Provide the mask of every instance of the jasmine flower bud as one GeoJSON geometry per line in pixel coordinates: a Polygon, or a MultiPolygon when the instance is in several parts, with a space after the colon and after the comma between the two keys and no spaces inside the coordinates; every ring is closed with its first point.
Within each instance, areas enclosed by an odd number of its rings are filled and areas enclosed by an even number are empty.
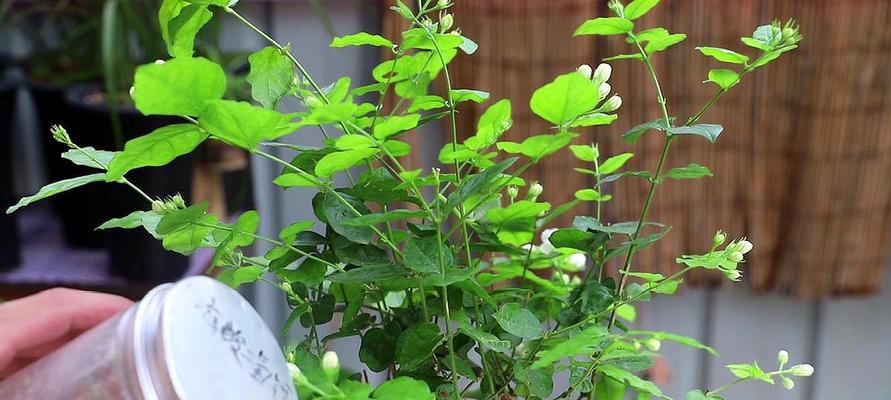
{"type": "Polygon", "coordinates": [[[63,126],[59,125],[53,125],[50,130],[52,135],[53,139],[60,143],[68,145],[72,142],[67,131],[63,126]]]}
{"type": "Polygon", "coordinates": [[[645,345],[649,350],[653,352],[657,352],[660,350],[661,346],[661,341],[660,341],[656,339],[652,338],[645,341],[645,345]]]}
{"type": "Polygon", "coordinates": [[[579,271],[583,270],[587,263],[587,256],[583,252],[580,252],[569,255],[566,260],[569,267],[570,266],[572,271],[579,271]]]}
{"type": "Polygon", "coordinates": [[[782,378],[781,376],[781,381],[784,388],[788,390],[792,390],[793,389],[795,385],[793,380],[787,377],[783,376],[782,378]]]}
{"type": "Polygon", "coordinates": [[[743,261],[744,257],[742,252],[737,251],[733,251],[728,255],[728,259],[732,262],[738,263],[742,261],[743,261]]]}
{"type": "Polygon", "coordinates": [[[588,79],[591,79],[593,72],[593,71],[590,65],[586,64],[581,64],[577,69],[578,72],[588,79]]]}
{"type": "Polygon", "coordinates": [[[437,4],[439,6],[437,7],[443,8],[447,7],[450,5],[449,0],[439,0],[437,4]]]}
{"type": "Polygon", "coordinates": [[[599,99],[602,99],[607,97],[611,91],[611,85],[605,82],[601,83],[599,87],[599,91],[598,95],[599,99]]]}
{"type": "Polygon", "coordinates": [[[447,13],[440,17],[440,28],[442,32],[446,32],[453,26],[454,20],[452,15],[447,13]]]}
{"type": "Polygon", "coordinates": [[[544,253],[552,253],[556,249],[552,245],[549,240],[550,235],[558,229],[552,228],[544,230],[541,234],[541,239],[542,243],[539,249],[544,253]]]}
{"type": "Polygon", "coordinates": [[[788,373],[795,376],[800,376],[805,377],[813,375],[815,371],[814,367],[809,364],[799,364],[792,367],[788,370],[788,373]]]}
{"type": "Polygon", "coordinates": [[[330,377],[335,377],[339,374],[340,368],[339,359],[336,353],[331,351],[326,351],[323,355],[321,359],[321,366],[324,372],[330,377]]]}
{"type": "Polygon", "coordinates": [[[578,276],[573,276],[570,282],[570,285],[573,286],[577,286],[581,284],[582,282],[580,277],[578,276]]]}
{"type": "Polygon", "coordinates": [[[727,270],[725,271],[724,272],[726,277],[731,280],[734,281],[740,281],[742,276],[741,272],[737,270],[727,270]]]}
{"type": "Polygon", "coordinates": [[[777,360],[778,360],[779,367],[781,368],[788,362],[789,358],[789,354],[786,350],[782,350],[778,352],[777,360]]]}
{"type": "Polygon", "coordinates": [[[753,249],[753,244],[746,240],[744,239],[737,243],[737,250],[743,254],[745,254],[749,252],[753,249]]]}
{"type": "Polygon", "coordinates": [[[162,65],[166,63],[164,62],[166,61],[159,59],[155,61],[154,60],[154,64],[158,65],[162,65]]]}
{"type": "Polygon", "coordinates": [[[598,82],[607,82],[611,75],[612,69],[610,65],[606,63],[600,63],[597,67],[593,72],[592,79],[598,82]]]}
{"type": "Polygon", "coordinates": [[[527,198],[530,200],[535,200],[543,191],[543,186],[539,183],[536,180],[530,187],[527,194],[527,198]]]}
{"type": "Polygon", "coordinates": [[[602,112],[610,112],[615,111],[620,108],[622,103],[622,99],[618,95],[614,95],[605,102],[601,108],[602,112]]]}
{"type": "Polygon", "coordinates": [[[725,242],[726,240],[726,235],[723,231],[719,230],[718,230],[715,235],[713,241],[713,246],[715,247],[719,246],[725,242]]]}
{"type": "Polygon", "coordinates": [[[515,186],[509,186],[507,189],[507,193],[512,202],[517,196],[518,194],[518,188],[515,186]]]}
{"type": "Polygon", "coordinates": [[[299,367],[294,364],[289,363],[287,366],[293,381],[298,385],[305,385],[309,383],[308,379],[305,375],[300,369],[299,367]]]}

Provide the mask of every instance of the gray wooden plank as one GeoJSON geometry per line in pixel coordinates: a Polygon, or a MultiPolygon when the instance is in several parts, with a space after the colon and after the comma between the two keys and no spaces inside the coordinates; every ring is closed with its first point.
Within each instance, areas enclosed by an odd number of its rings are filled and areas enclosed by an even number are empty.
{"type": "Polygon", "coordinates": [[[891,399],[891,326],[891,271],[887,271],[883,289],[877,296],[831,300],[821,304],[823,315],[822,322],[819,326],[818,349],[815,362],[816,372],[814,378],[814,400],[860,400],[891,399]]]}

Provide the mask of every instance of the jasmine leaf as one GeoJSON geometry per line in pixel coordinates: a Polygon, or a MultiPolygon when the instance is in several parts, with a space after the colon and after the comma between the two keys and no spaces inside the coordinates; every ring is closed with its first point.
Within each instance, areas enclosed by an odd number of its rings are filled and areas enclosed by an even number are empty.
{"type": "Polygon", "coordinates": [[[507,332],[516,336],[527,339],[536,339],[541,337],[543,333],[541,327],[541,323],[529,310],[518,303],[506,303],[493,316],[501,327],[507,332]]]}
{"type": "Polygon", "coordinates": [[[665,174],[665,177],[673,179],[696,179],[704,177],[713,177],[712,172],[708,168],[695,163],[692,163],[685,167],[681,167],[673,168],[665,174]]]}
{"type": "Polygon", "coordinates": [[[254,150],[263,140],[273,140],[292,131],[293,125],[289,123],[289,117],[276,111],[254,106],[248,103],[228,100],[217,100],[208,103],[199,118],[200,126],[214,137],[241,148],[248,150],[254,150]]]}
{"type": "Polygon", "coordinates": [[[477,131],[476,135],[465,140],[464,144],[471,150],[480,150],[488,147],[495,143],[502,134],[512,126],[511,111],[511,102],[507,99],[502,99],[487,108],[480,118],[477,124],[477,131]]]}
{"type": "Polygon", "coordinates": [[[515,370],[514,375],[517,380],[525,385],[534,398],[550,398],[554,388],[553,378],[554,372],[552,368],[533,369],[522,366],[518,366],[515,370]]]}
{"type": "Polygon", "coordinates": [[[371,371],[380,372],[388,368],[395,360],[395,354],[394,350],[398,337],[392,335],[380,328],[371,328],[362,335],[362,339],[359,351],[359,359],[368,366],[371,371]]]}
{"type": "Polygon", "coordinates": [[[549,366],[558,361],[564,358],[574,357],[580,355],[590,355],[599,349],[599,344],[608,334],[605,328],[598,326],[591,326],[569,339],[558,342],[551,347],[537,353],[535,362],[531,365],[531,369],[538,369],[549,366]]]}
{"type": "MultiPolygon", "coordinates": [[[[622,135],[622,139],[631,144],[635,144],[642,134],[649,130],[657,130],[664,131],[670,128],[665,123],[665,119],[658,119],[634,127],[622,135]]],[[[675,118],[673,117],[669,120],[673,122],[675,118]]]]}
{"type": "Polygon", "coordinates": [[[545,202],[539,203],[528,200],[521,200],[515,202],[504,208],[494,208],[487,211],[486,216],[491,223],[501,226],[508,224],[512,221],[530,219],[534,219],[539,215],[549,210],[551,205],[545,202]]]}
{"type": "Polygon", "coordinates": [[[552,233],[549,240],[555,248],[570,248],[586,252],[592,252],[604,245],[610,238],[608,234],[601,232],[590,232],[574,228],[563,228],[552,233]]]}
{"type": "Polygon", "coordinates": [[[339,37],[335,37],[331,42],[330,47],[339,48],[350,46],[365,46],[363,45],[392,48],[396,46],[389,40],[378,35],[369,34],[365,32],[360,32],[358,33],[339,37]]]}
{"type": "Polygon", "coordinates": [[[423,237],[413,237],[409,238],[405,245],[404,253],[405,255],[405,266],[410,269],[416,272],[426,274],[433,274],[438,273],[443,269],[450,267],[454,261],[453,256],[447,244],[439,243],[435,236],[423,237]]]}
{"type": "Polygon", "coordinates": [[[489,99],[490,95],[489,93],[484,91],[472,89],[453,89],[450,93],[452,101],[456,102],[471,101],[477,103],[481,103],[489,99]]]}
{"type": "Polygon", "coordinates": [[[404,277],[409,271],[402,267],[396,267],[392,265],[377,265],[375,266],[367,266],[329,275],[326,279],[336,283],[341,283],[362,284],[376,282],[383,282],[398,278],[404,277]]]}
{"type": "Polygon", "coordinates": [[[612,365],[601,365],[597,370],[604,375],[617,380],[638,391],[659,397],[663,397],[661,390],[656,385],[637,376],[629,372],[612,365]]]}
{"type": "Polygon", "coordinates": [[[625,6],[625,10],[624,14],[627,19],[633,20],[638,18],[644,15],[648,12],[659,3],[659,0],[634,0],[625,6]]]}
{"type": "Polygon", "coordinates": [[[690,126],[671,127],[666,130],[669,134],[676,135],[696,135],[705,138],[711,142],[714,143],[723,130],[722,125],[712,124],[698,124],[690,126]]]}
{"type": "Polygon", "coordinates": [[[434,400],[435,396],[431,393],[429,388],[426,383],[406,376],[401,376],[383,383],[375,389],[372,398],[376,400],[404,400],[408,399],[427,400],[434,400]]]}
{"type": "Polygon", "coordinates": [[[714,69],[709,71],[708,78],[707,82],[712,82],[716,84],[723,89],[727,89],[737,84],[738,83],[739,75],[734,71],[727,69],[714,69]]]}
{"type": "Polygon", "coordinates": [[[296,173],[286,173],[276,177],[273,181],[274,184],[287,188],[294,187],[321,187],[318,179],[308,174],[296,173]]]}
{"type": "Polygon", "coordinates": [[[22,198],[17,203],[6,210],[6,214],[11,214],[23,207],[35,202],[62,192],[86,185],[95,182],[104,181],[106,173],[97,173],[84,176],[62,180],[43,186],[36,194],[22,198]]]}
{"type": "Polygon", "coordinates": [[[629,331],[627,335],[638,336],[647,336],[658,340],[675,342],[689,347],[707,351],[709,353],[715,356],[718,355],[717,351],[713,348],[702,343],[692,338],[667,332],[657,331],[640,331],[636,330],[634,331],[629,331]]]}
{"type": "Polygon", "coordinates": [[[267,108],[276,109],[278,102],[289,92],[295,74],[295,70],[289,58],[279,49],[270,46],[248,56],[250,71],[246,79],[250,83],[252,98],[267,108]]]}
{"type": "Polygon", "coordinates": [[[722,62],[737,64],[746,64],[749,60],[748,56],[727,49],[715,47],[696,47],[701,53],[722,62]]]}
{"type": "Polygon", "coordinates": [[[732,374],[739,378],[746,379],[758,379],[770,384],[775,384],[773,377],[769,375],[758,366],[757,362],[753,362],[752,364],[732,364],[726,366],[732,374]]]}
{"type": "Polygon", "coordinates": [[[579,200],[586,201],[595,201],[602,202],[609,201],[613,197],[610,195],[603,195],[599,192],[597,190],[588,188],[589,189],[582,189],[575,192],[575,198],[579,200]]]}
{"type": "Polygon", "coordinates": [[[599,152],[597,148],[593,145],[571,145],[570,149],[577,159],[588,162],[593,162],[599,158],[599,152]]]}
{"type": "Polygon", "coordinates": [[[115,156],[108,166],[108,173],[105,181],[112,182],[117,180],[133,169],[149,166],[163,166],[180,156],[191,152],[209,136],[195,124],[176,124],[160,128],[146,135],[127,141],[124,150],[115,156]]]}
{"type": "Polygon", "coordinates": [[[62,158],[66,159],[77,165],[85,166],[97,169],[104,170],[106,169],[111,161],[118,153],[110,151],[97,150],[92,147],[83,147],[79,149],[72,149],[61,154],[62,158]]]}
{"type": "Polygon", "coordinates": [[[576,29],[574,36],[585,35],[610,35],[623,34],[631,31],[634,27],[634,23],[628,19],[616,17],[602,17],[585,21],[583,24],[576,29]]]}
{"type": "Polygon", "coordinates": [[[313,205],[317,215],[322,221],[326,223],[337,233],[354,242],[364,244],[369,244],[374,234],[373,228],[367,226],[351,226],[344,224],[344,221],[351,219],[358,215],[353,210],[357,211],[362,215],[371,213],[361,200],[343,193],[342,192],[339,196],[350,205],[346,205],[334,195],[329,193],[319,193],[313,200],[313,205]]]}
{"type": "Polygon", "coordinates": [[[621,54],[609,57],[603,59],[603,61],[612,61],[630,59],[636,59],[640,60],[644,58],[643,57],[640,53],[633,53],[629,54],[621,54]]]}
{"type": "Polygon", "coordinates": [[[685,40],[687,36],[687,34],[677,33],[675,34],[671,34],[663,38],[656,40],[652,40],[646,45],[644,50],[648,54],[652,54],[666,49],[685,40]]]}
{"type": "Polygon", "coordinates": [[[382,213],[373,213],[357,217],[343,221],[343,225],[354,226],[368,226],[383,223],[414,218],[421,218],[426,216],[426,212],[422,211],[415,211],[403,209],[398,209],[382,213]]]}
{"type": "Polygon", "coordinates": [[[514,154],[522,154],[536,161],[540,159],[556,152],[569,144],[577,135],[570,132],[563,132],[558,134],[548,135],[541,135],[531,136],[525,139],[522,143],[508,142],[501,142],[497,143],[497,149],[514,154]]]}
{"type": "Polygon", "coordinates": [[[578,117],[592,110],[599,103],[598,88],[592,81],[581,74],[574,71],[557,77],[554,81],[543,86],[535,91],[530,100],[530,107],[533,112],[542,118],[558,126],[564,126],[578,117]]]}
{"type": "MultiPolygon", "coordinates": [[[[438,326],[431,323],[423,323],[416,325],[412,325],[401,334],[396,345],[396,358],[400,366],[400,370],[407,371],[411,371],[418,368],[432,356],[434,350],[438,347],[442,340],[443,336],[438,326]]],[[[402,393],[400,399],[405,399],[406,393],[402,393]]]]}
{"type": "Polygon", "coordinates": [[[232,269],[227,269],[220,273],[217,279],[233,288],[237,288],[241,285],[258,281],[262,275],[266,272],[266,269],[260,266],[252,265],[247,265],[232,269]]]}
{"type": "Polygon", "coordinates": [[[411,114],[403,116],[396,116],[388,117],[375,125],[373,134],[375,138],[383,140],[400,133],[413,129],[418,126],[420,115],[418,114],[411,114]]]}
{"type": "Polygon", "coordinates": [[[197,116],[202,113],[208,101],[221,99],[226,88],[226,76],[221,66],[204,58],[178,57],[163,63],[147,64],[139,67],[136,71],[132,95],[136,108],[145,115],[197,116]]]}
{"type": "Polygon", "coordinates": [[[198,4],[190,4],[184,0],[164,0],[160,7],[159,14],[160,31],[163,39],[166,44],[169,55],[173,57],[192,57],[194,50],[194,40],[201,28],[212,18],[213,14],[206,5],[198,4]]]}
{"type": "Polygon", "coordinates": [[[444,207],[447,210],[451,210],[460,203],[484,190],[486,188],[518,159],[514,158],[509,158],[490,167],[484,170],[479,173],[466,178],[460,188],[449,196],[444,207]]]}
{"type": "Polygon", "coordinates": [[[185,209],[175,211],[163,216],[157,228],[157,232],[162,238],[162,244],[165,249],[186,255],[190,254],[196,249],[202,246],[206,237],[210,234],[217,222],[217,218],[211,214],[206,214],[208,203],[204,203],[190,206],[185,209]]]}
{"type": "Polygon", "coordinates": [[[503,340],[492,334],[479,329],[472,326],[465,321],[460,321],[459,326],[459,330],[463,333],[469,336],[475,340],[481,345],[489,349],[500,352],[507,352],[510,348],[510,342],[506,340],[503,340]]]}
{"type": "Polygon", "coordinates": [[[580,127],[597,126],[608,125],[618,119],[618,115],[614,114],[592,113],[581,115],[570,124],[570,127],[580,127]]]}
{"type": "Polygon", "coordinates": [[[629,160],[633,157],[633,153],[623,153],[609,158],[602,163],[599,168],[599,172],[602,174],[610,174],[616,171],[622,167],[629,160]]]}
{"type": "Polygon", "coordinates": [[[317,164],[315,168],[316,175],[320,177],[329,178],[335,173],[345,170],[352,167],[377,153],[379,149],[371,148],[360,148],[358,149],[336,152],[325,155],[317,164]]]}
{"type": "Polygon", "coordinates": [[[110,229],[114,228],[131,229],[143,226],[143,220],[146,215],[156,214],[150,211],[134,211],[126,216],[119,218],[113,218],[107,221],[95,229],[110,229]]]}

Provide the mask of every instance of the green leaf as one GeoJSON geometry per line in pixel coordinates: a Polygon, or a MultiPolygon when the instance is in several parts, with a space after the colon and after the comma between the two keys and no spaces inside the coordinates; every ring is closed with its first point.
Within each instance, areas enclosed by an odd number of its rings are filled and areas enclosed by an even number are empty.
{"type": "Polygon", "coordinates": [[[329,178],[334,174],[352,167],[377,153],[379,149],[373,148],[360,148],[358,149],[336,152],[325,155],[318,163],[315,168],[315,174],[320,177],[329,178]]]}
{"type": "Polygon", "coordinates": [[[618,115],[614,114],[592,113],[587,113],[575,119],[569,126],[572,127],[583,127],[596,126],[609,125],[613,122],[618,119],[618,115]]]}
{"type": "Polygon", "coordinates": [[[217,279],[230,287],[237,288],[241,285],[258,281],[262,275],[266,272],[266,269],[260,266],[252,265],[247,265],[233,269],[228,269],[221,272],[217,279]]]}
{"type": "Polygon", "coordinates": [[[594,389],[595,398],[599,400],[622,400],[626,398],[626,388],[623,383],[615,379],[606,376],[597,382],[594,389]]]}
{"type": "Polygon", "coordinates": [[[63,180],[52,183],[42,187],[36,194],[22,198],[17,203],[6,210],[6,214],[11,214],[21,208],[35,202],[54,195],[95,182],[104,181],[106,173],[97,173],[63,180]]]}
{"type": "Polygon", "coordinates": [[[190,4],[184,0],[164,0],[160,7],[159,14],[160,31],[163,39],[166,44],[169,55],[173,57],[192,57],[194,50],[194,44],[195,38],[203,26],[214,16],[205,4],[190,4]]]}
{"type": "Polygon", "coordinates": [[[609,335],[607,330],[600,326],[591,326],[571,338],[558,342],[551,347],[537,353],[536,355],[537,359],[531,366],[532,369],[537,369],[549,366],[554,363],[564,358],[574,357],[580,355],[591,355],[599,349],[599,345],[603,338],[609,335]]]}
{"type": "Polygon", "coordinates": [[[260,103],[266,108],[275,109],[280,100],[289,92],[295,73],[294,67],[288,57],[280,49],[270,46],[248,56],[250,71],[246,79],[250,83],[252,98],[260,103]]]}
{"type": "Polygon", "coordinates": [[[512,221],[534,218],[550,209],[550,203],[538,203],[534,201],[526,200],[521,200],[515,202],[504,208],[494,208],[487,211],[486,216],[491,223],[501,226],[509,223],[512,221]]]}
{"type": "Polygon", "coordinates": [[[638,18],[644,15],[648,12],[659,3],[659,0],[634,0],[625,6],[624,16],[628,19],[633,20],[638,18]]]}
{"type": "Polygon", "coordinates": [[[480,118],[477,125],[477,132],[475,136],[471,137],[464,141],[465,146],[472,150],[479,150],[484,149],[494,144],[501,135],[512,126],[511,111],[511,102],[507,99],[502,99],[489,107],[480,118]]]}
{"type": "Polygon", "coordinates": [[[479,193],[491,185],[494,180],[498,177],[518,159],[515,158],[509,158],[490,167],[479,173],[466,178],[460,188],[449,196],[443,209],[450,210],[455,208],[458,204],[479,193]]]}
{"type": "Polygon", "coordinates": [[[538,369],[527,368],[521,365],[516,367],[514,373],[515,379],[525,385],[531,395],[527,398],[550,398],[554,388],[554,372],[552,368],[538,369]]]}
{"type": "Polygon", "coordinates": [[[536,161],[558,151],[569,144],[577,135],[570,132],[563,132],[558,134],[548,135],[537,135],[526,138],[522,143],[508,142],[499,142],[496,147],[503,151],[513,154],[520,153],[536,161]]]}
{"type": "Polygon", "coordinates": [[[613,61],[631,59],[635,59],[642,60],[643,56],[639,53],[632,53],[630,54],[621,54],[609,57],[603,59],[603,61],[613,61]]]}
{"type": "Polygon", "coordinates": [[[185,209],[175,211],[164,216],[157,227],[157,233],[162,236],[162,244],[165,249],[187,255],[191,254],[194,250],[202,246],[206,237],[210,234],[217,222],[216,216],[206,213],[207,203],[189,206],[185,209]]]}
{"type": "Polygon", "coordinates": [[[111,161],[118,153],[109,151],[97,150],[92,147],[84,147],[82,148],[69,150],[62,154],[62,158],[66,159],[77,165],[85,166],[97,169],[104,170],[106,169],[111,161]]]}
{"type": "Polygon", "coordinates": [[[329,275],[327,279],[336,283],[345,283],[362,284],[376,282],[383,282],[397,278],[403,278],[409,271],[401,266],[387,265],[378,265],[376,266],[367,266],[329,275]]]}
{"type": "Polygon", "coordinates": [[[627,335],[635,336],[644,335],[659,340],[666,341],[664,340],[675,342],[690,347],[706,351],[716,357],[719,353],[713,348],[702,343],[692,338],[667,332],[653,331],[629,331],[627,335]]]}
{"type": "Polygon", "coordinates": [[[345,194],[338,195],[350,206],[347,205],[336,196],[330,193],[319,193],[313,200],[314,206],[321,219],[325,222],[337,233],[354,242],[364,244],[369,244],[374,234],[374,230],[369,226],[351,226],[344,223],[344,222],[360,215],[371,213],[361,200],[345,194]]]}
{"type": "Polygon", "coordinates": [[[500,339],[495,335],[474,327],[465,321],[460,321],[459,328],[460,331],[477,341],[482,346],[489,349],[500,352],[505,352],[511,349],[511,345],[509,341],[500,339]]]}
{"type": "Polygon", "coordinates": [[[535,91],[530,100],[530,107],[533,112],[547,121],[559,126],[563,126],[595,108],[599,102],[598,87],[589,79],[577,72],[574,71],[557,77],[554,81],[543,86],[535,91]]]}
{"type": "Polygon", "coordinates": [[[741,379],[758,379],[770,384],[774,384],[773,376],[769,375],[758,366],[757,362],[753,362],[752,364],[732,364],[726,366],[732,374],[741,379]]]}
{"type": "Polygon", "coordinates": [[[638,391],[659,397],[663,397],[661,390],[653,383],[640,378],[629,372],[612,365],[601,365],[597,370],[604,375],[612,378],[624,383],[628,386],[633,388],[638,391]]]}
{"type": "MultiPolygon", "coordinates": [[[[642,134],[649,130],[655,130],[664,131],[670,128],[665,123],[665,119],[658,119],[634,127],[622,135],[622,139],[631,144],[635,144],[642,134]]],[[[674,118],[670,119],[673,123],[674,118]]]]}
{"type": "Polygon", "coordinates": [[[727,69],[714,69],[709,71],[708,76],[708,80],[704,82],[712,82],[716,84],[723,89],[727,89],[737,84],[739,79],[739,75],[734,71],[727,69]]]}
{"type": "Polygon", "coordinates": [[[124,150],[114,157],[109,165],[106,181],[110,182],[118,180],[128,172],[134,169],[149,166],[163,166],[172,161],[177,157],[191,152],[209,136],[195,124],[176,124],[160,128],[146,135],[127,141],[124,150]]]}
{"type": "Polygon", "coordinates": [[[578,27],[574,33],[574,36],[585,35],[610,35],[623,34],[632,31],[634,27],[634,23],[628,19],[616,17],[602,17],[585,21],[582,25],[578,27]]]}
{"type": "Polygon", "coordinates": [[[549,240],[554,248],[570,248],[586,252],[592,252],[606,243],[609,239],[609,235],[601,232],[590,232],[573,228],[563,228],[552,233],[549,240]]]}
{"type": "Polygon", "coordinates": [[[602,195],[598,190],[587,188],[589,189],[582,189],[575,192],[575,198],[579,200],[586,201],[594,201],[603,202],[608,201],[613,198],[611,195],[602,195]]]}
{"type": "Polygon", "coordinates": [[[602,174],[610,174],[623,167],[625,163],[633,157],[633,153],[623,153],[609,158],[602,163],[599,168],[599,172],[602,174]]]}
{"type": "Polygon", "coordinates": [[[696,47],[701,53],[722,62],[737,64],[747,64],[749,57],[731,50],[717,47],[696,47]]]}
{"type": "Polygon", "coordinates": [[[448,245],[437,241],[436,236],[422,237],[413,237],[409,238],[405,245],[404,253],[405,257],[405,266],[410,269],[416,272],[426,274],[434,274],[448,268],[454,262],[452,253],[449,249],[448,245]]]}
{"type": "Polygon", "coordinates": [[[599,150],[593,145],[571,145],[570,149],[577,159],[588,162],[593,162],[599,158],[599,150]]]}
{"type": "Polygon", "coordinates": [[[536,339],[541,337],[543,333],[540,322],[528,309],[517,303],[506,303],[493,316],[501,327],[507,332],[516,336],[527,339],[536,339]]]}
{"type": "Polygon", "coordinates": [[[350,46],[366,46],[364,45],[392,48],[396,46],[389,40],[378,35],[369,34],[365,32],[360,32],[358,33],[339,37],[335,37],[331,42],[330,47],[339,48],[350,46]]]}
{"type": "Polygon", "coordinates": [[[137,228],[143,226],[145,218],[152,218],[160,220],[160,215],[150,211],[134,211],[124,217],[118,218],[113,218],[107,221],[95,229],[110,229],[114,228],[131,229],[137,228]]]}
{"type": "Polygon", "coordinates": [[[723,129],[722,125],[712,124],[695,124],[697,125],[688,126],[672,127],[667,129],[667,133],[674,135],[695,135],[703,137],[713,143],[717,140],[718,136],[722,133],[723,129]]]}
{"type": "Polygon", "coordinates": [[[221,66],[204,58],[193,58],[180,57],[161,63],[146,64],[137,68],[132,93],[132,97],[137,109],[145,115],[197,116],[201,114],[208,101],[221,99],[226,89],[226,76],[221,66]]]}
{"type": "Polygon", "coordinates": [[[383,329],[379,328],[371,328],[363,334],[358,355],[360,360],[372,371],[379,372],[386,370],[396,359],[394,351],[398,337],[392,335],[383,329]]]}
{"type": "Polygon", "coordinates": [[[405,400],[409,399],[416,400],[434,400],[435,396],[431,393],[429,388],[426,383],[406,376],[402,376],[385,382],[376,388],[372,397],[377,400],[405,400]]]}
{"type": "Polygon", "coordinates": [[[274,184],[287,188],[294,187],[320,187],[321,185],[318,179],[309,174],[299,173],[286,173],[276,177],[273,181],[274,184]]]}
{"type": "Polygon", "coordinates": [[[217,100],[208,103],[206,107],[200,115],[199,121],[201,126],[214,137],[241,148],[248,150],[253,150],[262,142],[266,140],[273,140],[294,130],[294,124],[289,123],[289,117],[276,111],[254,106],[248,103],[228,100],[217,100]]]}
{"type": "Polygon", "coordinates": [[[707,395],[701,390],[695,390],[689,391],[686,395],[686,400],[724,400],[724,397],[716,395],[707,395]]]}
{"type": "Polygon", "coordinates": [[[675,34],[671,34],[657,40],[653,40],[648,43],[644,49],[647,54],[652,54],[656,52],[663,51],[669,47],[679,43],[685,40],[687,36],[686,34],[677,33],[675,34]]]}
{"type": "Polygon", "coordinates": [[[373,134],[375,138],[383,140],[395,135],[416,128],[420,118],[420,114],[410,114],[403,116],[396,116],[388,117],[382,121],[375,125],[373,134]]]}
{"type": "Polygon", "coordinates": [[[396,347],[396,359],[400,365],[400,369],[404,371],[410,371],[418,368],[430,358],[443,339],[443,335],[438,326],[432,323],[421,323],[423,324],[412,325],[399,336],[396,347]]]}
{"type": "Polygon", "coordinates": [[[704,177],[712,177],[713,175],[711,171],[706,167],[695,163],[692,163],[687,166],[673,168],[666,173],[665,177],[673,179],[696,179],[704,177]]]}

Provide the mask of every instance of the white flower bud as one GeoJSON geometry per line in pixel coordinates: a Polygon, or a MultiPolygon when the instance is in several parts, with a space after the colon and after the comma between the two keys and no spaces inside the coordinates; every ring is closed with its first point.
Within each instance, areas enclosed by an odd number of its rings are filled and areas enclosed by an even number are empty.
{"type": "Polygon", "coordinates": [[[542,243],[539,248],[542,252],[546,254],[554,252],[555,248],[552,245],[549,240],[550,235],[558,229],[550,228],[543,231],[540,236],[542,243]]]}
{"type": "Polygon", "coordinates": [[[723,231],[719,230],[718,230],[715,235],[713,239],[713,246],[715,247],[719,246],[725,242],[726,240],[726,235],[723,231]]]}
{"type": "Polygon", "coordinates": [[[732,251],[728,256],[728,260],[732,262],[738,263],[743,261],[744,257],[742,252],[736,251],[732,251]]]}
{"type": "Polygon", "coordinates": [[[600,84],[598,93],[598,97],[599,99],[603,99],[607,97],[610,93],[612,88],[610,84],[609,84],[605,82],[600,84]]]}
{"type": "Polygon", "coordinates": [[[737,243],[737,250],[743,254],[745,254],[749,252],[753,249],[753,244],[745,239],[744,239],[737,243]]]}
{"type": "Polygon", "coordinates": [[[570,285],[573,286],[577,286],[581,284],[582,282],[580,277],[576,275],[577,276],[573,276],[570,282],[570,285]]]}
{"type": "Polygon", "coordinates": [[[307,378],[297,365],[288,362],[287,367],[292,379],[296,384],[300,385],[304,385],[310,382],[307,378]]]}
{"type": "Polygon", "coordinates": [[[780,368],[788,362],[789,358],[789,354],[786,350],[782,350],[778,352],[777,360],[780,367],[780,368]]]}
{"type": "Polygon", "coordinates": [[[619,109],[622,103],[622,99],[618,95],[614,95],[605,102],[601,108],[603,112],[610,112],[615,111],[619,109]]]}
{"type": "Polygon", "coordinates": [[[788,390],[792,390],[793,389],[795,385],[793,380],[787,377],[781,377],[781,381],[784,388],[788,390]]]}
{"type": "Polygon", "coordinates": [[[339,359],[336,353],[331,351],[326,351],[323,355],[321,359],[321,366],[324,372],[330,377],[335,377],[339,374],[340,368],[339,359]]]}
{"type": "Polygon", "coordinates": [[[516,346],[514,350],[518,358],[523,358],[527,355],[527,351],[526,344],[525,342],[522,342],[516,346]]]}
{"type": "Polygon", "coordinates": [[[555,273],[557,278],[562,284],[567,285],[570,283],[571,279],[569,275],[565,273],[559,271],[555,273]]]}
{"type": "Polygon", "coordinates": [[[741,272],[737,270],[728,270],[724,272],[726,277],[731,280],[734,281],[740,281],[742,276],[741,272]]]}
{"type": "Polygon", "coordinates": [[[635,350],[638,351],[642,348],[642,346],[640,342],[635,340],[632,345],[635,350]]]}
{"type": "Polygon", "coordinates": [[[612,69],[610,65],[606,63],[600,63],[597,67],[593,72],[592,79],[598,82],[607,82],[611,75],[612,69]]]}
{"type": "Polygon", "coordinates": [[[572,271],[580,271],[584,269],[587,263],[587,256],[581,252],[580,252],[569,255],[567,258],[567,263],[572,269],[572,271]]]}
{"type": "Polygon", "coordinates": [[[159,59],[155,61],[154,60],[154,64],[158,65],[162,65],[166,63],[164,62],[166,61],[159,59]]]}
{"type": "Polygon", "coordinates": [[[656,339],[652,338],[647,340],[646,340],[644,344],[649,350],[653,352],[657,352],[660,350],[661,346],[661,341],[660,341],[656,339]]]}
{"type": "Polygon", "coordinates": [[[586,64],[581,64],[577,69],[578,72],[588,79],[591,79],[593,72],[593,71],[590,65],[586,64]]]}
{"type": "Polygon", "coordinates": [[[439,6],[437,7],[443,8],[448,7],[450,4],[449,0],[439,0],[437,4],[439,6]]]}
{"type": "Polygon", "coordinates": [[[799,364],[792,367],[788,370],[788,373],[795,376],[800,376],[805,377],[813,375],[815,371],[814,367],[809,364],[799,364]]]}
{"type": "Polygon", "coordinates": [[[507,189],[507,193],[510,199],[512,200],[516,198],[518,194],[519,190],[516,186],[509,186],[507,189]]]}
{"type": "Polygon", "coordinates": [[[521,248],[522,249],[526,251],[535,251],[537,247],[535,245],[527,243],[527,244],[522,245],[521,248]]]}
{"type": "Polygon", "coordinates": [[[539,183],[537,181],[530,185],[530,186],[528,190],[527,197],[531,200],[533,200],[537,198],[543,191],[543,186],[539,183]]]}
{"type": "Polygon", "coordinates": [[[446,32],[453,26],[454,20],[454,19],[452,15],[447,13],[440,17],[440,26],[441,32],[446,32]]]}
{"type": "Polygon", "coordinates": [[[134,98],[135,90],[135,86],[131,86],[128,91],[128,93],[132,100],[133,96],[134,98]]]}

